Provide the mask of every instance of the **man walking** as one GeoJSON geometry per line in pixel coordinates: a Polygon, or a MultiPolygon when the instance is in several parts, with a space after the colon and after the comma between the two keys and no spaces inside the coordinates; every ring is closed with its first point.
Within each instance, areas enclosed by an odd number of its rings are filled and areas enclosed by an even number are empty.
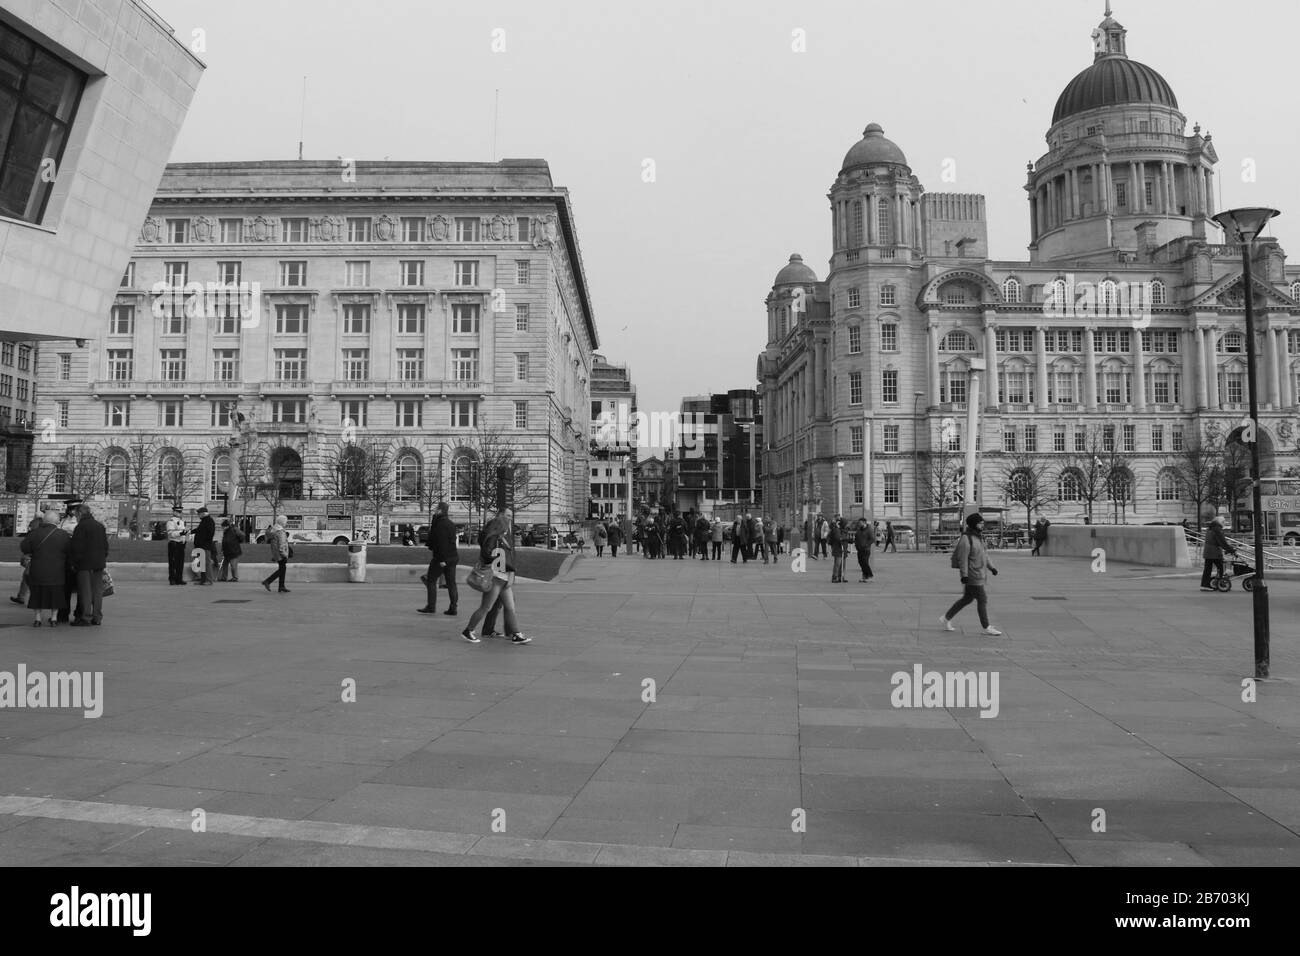
{"type": "Polygon", "coordinates": [[[884,546],[882,551],[887,553],[892,547],[895,554],[897,551],[894,529],[893,530],[892,521],[887,520],[886,525],[884,546]]]}
{"type": "Polygon", "coordinates": [[[231,521],[224,521],[221,545],[223,561],[221,568],[219,580],[223,582],[228,580],[238,582],[238,565],[239,559],[242,554],[241,535],[239,531],[231,521]]]}
{"type": "Polygon", "coordinates": [[[285,586],[286,580],[287,562],[289,558],[289,548],[288,537],[281,519],[277,520],[267,534],[266,542],[270,548],[272,559],[277,565],[277,570],[270,576],[262,582],[262,586],[270,593],[271,582],[279,580],[278,593],[291,593],[285,586]]]}
{"type": "Polygon", "coordinates": [[[952,559],[952,566],[960,571],[964,593],[939,620],[945,630],[954,631],[951,620],[960,610],[972,602],[976,602],[983,635],[1000,636],[1004,633],[990,625],[987,611],[986,570],[996,576],[999,571],[988,562],[986,549],[981,536],[983,517],[977,513],[973,513],[966,518],[966,531],[957,542],[952,559]]]}
{"type": "Polygon", "coordinates": [[[183,510],[179,505],[172,508],[173,515],[168,521],[166,527],[169,585],[185,585],[184,574],[184,545],[187,533],[183,517],[183,510]]]}
{"type": "Polygon", "coordinates": [[[844,583],[843,568],[844,561],[843,542],[841,534],[841,519],[837,516],[834,522],[829,523],[828,538],[833,560],[833,568],[832,583],[844,583]]]}
{"type": "Polygon", "coordinates": [[[84,504],[78,508],[78,521],[71,537],[69,552],[75,570],[78,596],[77,614],[71,626],[102,625],[103,575],[109,550],[108,539],[104,525],[95,519],[90,507],[84,504]]]}
{"type": "Polygon", "coordinates": [[[216,528],[214,519],[210,515],[205,507],[201,507],[197,512],[201,519],[194,535],[194,547],[204,552],[205,557],[203,571],[198,577],[198,583],[202,585],[211,585],[215,583],[217,572],[216,528]]]}
{"type": "Polygon", "coordinates": [[[1227,540],[1223,531],[1224,520],[1222,516],[1216,516],[1207,527],[1204,548],[1204,566],[1200,587],[1200,591],[1213,591],[1211,570],[1217,571],[1217,577],[1222,577],[1224,573],[1224,553],[1236,555],[1236,550],[1227,540]]]}
{"type": "Polygon", "coordinates": [[[854,544],[860,569],[860,583],[868,583],[873,576],[870,564],[870,554],[873,541],[873,530],[864,518],[859,520],[854,537],[854,544]]]}
{"type": "Polygon", "coordinates": [[[616,559],[619,546],[622,542],[622,531],[617,522],[613,520],[608,526],[607,532],[609,545],[611,549],[611,556],[616,559]]]}
{"type": "Polygon", "coordinates": [[[450,607],[443,613],[447,616],[456,616],[458,606],[458,592],[456,578],[456,570],[459,560],[455,526],[448,516],[449,506],[448,502],[440,502],[437,507],[434,520],[428,532],[427,546],[432,553],[428,571],[421,577],[426,586],[426,605],[418,610],[422,613],[435,614],[438,579],[442,578],[448,591],[450,607]]]}

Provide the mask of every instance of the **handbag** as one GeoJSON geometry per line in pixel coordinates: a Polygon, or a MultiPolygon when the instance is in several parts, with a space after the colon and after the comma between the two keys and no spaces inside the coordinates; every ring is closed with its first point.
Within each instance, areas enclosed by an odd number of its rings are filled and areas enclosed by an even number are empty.
{"type": "Polygon", "coordinates": [[[493,585],[493,578],[490,566],[478,561],[467,575],[466,583],[472,589],[481,593],[486,593],[493,585]]]}
{"type": "Polygon", "coordinates": [[[103,597],[113,596],[114,592],[114,581],[109,571],[105,569],[102,574],[103,587],[102,592],[103,597]]]}

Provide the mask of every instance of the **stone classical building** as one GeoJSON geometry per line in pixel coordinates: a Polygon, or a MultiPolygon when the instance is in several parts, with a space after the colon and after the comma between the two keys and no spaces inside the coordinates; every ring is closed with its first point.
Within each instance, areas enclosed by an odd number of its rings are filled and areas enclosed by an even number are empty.
{"type": "MultiPolygon", "coordinates": [[[[1168,83],[1155,70],[1128,57],[1126,30],[1108,14],[1092,35],[1094,59],[1061,93],[1046,135],[1048,152],[1028,166],[1029,258],[1018,262],[989,259],[983,196],[927,193],[900,150],[874,122],[846,155],[829,193],[833,252],[824,282],[796,254],[780,271],[767,298],[767,345],[757,361],[768,435],[765,493],[772,509],[791,519],[807,508],[833,509],[838,467],[843,464],[846,510],[911,521],[921,509],[961,499],[964,450],[973,439],[980,451],[976,487],[982,505],[1012,507],[1014,520],[1026,520],[1007,487],[1016,469],[1041,467],[1050,494],[1039,510],[1055,520],[1175,521],[1196,515],[1194,497],[1177,474],[1189,447],[1214,440],[1240,452],[1233,439],[1247,412],[1241,248],[1224,244],[1213,220],[1215,149],[1209,131],[1191,130],[1168,83]],[[967,436],[967,402],[982,406],[981,434],[967,436]],[[972,366],[983,362],[978,394],[968,394],[972,366]]],[[[1275,238],[1257,241],[1254,266],[1263,475],[1276,474],[1297,463],[1295,420],[1300,385],[1300,268],[1289,266],[1275,238]]]]}
{"type": "Polygon", "coordinates": [[[98,332],[200,78],[204,66],[155,13],[137,0],[82,0],[78,3],[55,3],[48,0],[6,0],[0,7],[0,340],[15,341],[56,338],[87,339],[98,332]]]}
{"type": "Polygon", "coordinates": [[[627,365],[610,363],[598,353],[593,356],[591,387],[591,430],[592,452],[588,517],[608,518],[630,514],[631,482],[636,471],[638,437],[636,392],[627,365]]]}
{"type": "MultiPolygon", "coordinates": [[[[156,504],[173,499],[262,516],[275,507],[294,527],[324,520],[353,487],[391,485],[382,510],[394,521],[419,521],[443,497],[451,499],[455,520],[472,522],[501,452],[508,449],[527,472],[517,476],[520,521],[556,520],[585,512],[592,355],[597,339],[568,193],[554,184],[542,160],[505,160],[493,163],[287,161],[169,165],[115,296],[86,347],[42,348],[40,414],[58,421],[58,440],[37,450],[57,464],[70,446],[96,449],[100,471],[90,491],[113,499],[140,493],[156,504]],[[139,447],[153,449],[140,481],[139,447]]],[[[65,474],[58,491],[86,494],[85,480],[65,474]]]]}

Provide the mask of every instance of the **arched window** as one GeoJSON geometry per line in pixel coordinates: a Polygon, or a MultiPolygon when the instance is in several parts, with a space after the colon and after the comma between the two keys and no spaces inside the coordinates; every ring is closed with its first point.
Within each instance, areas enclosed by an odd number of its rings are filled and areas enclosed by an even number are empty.
{"type": "Polygon", "coordinates": [[[279,495],[282,499],[302,499],[303,485],[302,462],[300,455],[291,448],[280,447],[271,453],[268,463],[269,480],[278,487],[279,495]]]}
{"type": "Polygon", "coordinates": [[[1076,470],[1072,469],[1063,472],[1060,476],[1058,482],[1058,500],[1065,502],[1076,502],[1081,500],[1081,483],[1079,474],[1076,470]]]}
{"type": "Polygon", "coordinates": [[[1227,332],[1219,339],[1219,351],[1226,353],[1244,353],[1245,349],[1244,340],[1244,335],[1239,332],[1227,332]]]}
{"type": "Polygon", "coordinates": [[[473,493],[473,479],[475,464],[473,457],[467,453],[463,453],[453,458],[450,475],[451,479],[450,499],[454,501],[471,501],[473,493]]]}
{"type": "Polygon", "coordinates": [[[972,300],[966,283],[955,281],[944,285],[941,291],[941,300],[944,305],[953,305],[958,306],[967,304],[972,300]]]}
{"type": "Polygon", "coordinates": [[[1300,300],[1300,281],[1291,282],[1290,289],[1290,296],[1294,299],[1300,300]]]}
{"type": "Polygon", "coordinates": [[[1022,300],[1022,286],[1019,280],[1013,277],[1009,277],[1002,282],[1002,293],[1004,300],[1008,303],[1020,303],[1022,300]]]}
{"type": "Polygon", "coordinates": [[[128,493],[129,464],[126,455],[119,451],[111,451],[106,459],[104,469],[104,494],[109,495],[124,495],[128,493]]]}
{"type": "Polygon", "coordinates": [[[1046,301],[1058,308],[1062,308],[1066,305],[1067,293],[1067,282],[1062,278],[1056,278],[1046,289],[1046,301]]]}
{"type": "Polygon", "coordinates": [[[1116,308],[1118,303],[1117,288],[1116,284],[1113,280],[1105,279],[1099,285],[1098,304],[1102,311],[1107,314],[1113,313],[1116,308]]]}
{"type": "Polygon", "coordinates": [[[219,452],[212,457],[209,479],[210,483],[210,489],[209,500],[213,500],[230,491],[235,491],[228,487],[233,477],[233,468],[231,456],[224,452],[219,452]]]}
{"type": "Polygon", "coordinates": [[[414,452],[406,452],[399,457],[396,466],[396,481],[395,500],[400,501],[408,501],[417,500],[420,496],[422,467],[419,457],[414,452]]]}
{"type": "Polygon", "coordinates": [[[157,497],[180,505],[184,496],[184,461],[182,455],[174,449],[168,449],[159,456],[157,472],[157,497]]]}
{"type": "Polygon", "coordinates": [[[1175,473],[1169,469],[1164,469],[1158,475],[1156,481],[1156,501],[1175,501],[1179,499],[1179,482],[1175,473]]]}
{"type": "Polygon", "coordinates": [[[1122,503],[1132,501],[1134,484],[1132,472],[1122,466],[1114,469],[1107,475],[1106,486],[1109,500],[1122,503]]]}
{"type": "Polygon", "coordinates": [[[343,450],[339,458],[338,467],[339,471],[337,485],[340,497],[359,499],[367,496],[366,475],[367,455],[362,448],[352,446],[343,450]]]}
{"type": "Polygon", "coordinates": [[[1158,279],[1153,279],[1150,284],[1151,304],[1156,305],[1164,305],[1167,301],[1166,287],[1162,280],[1158,279]]]}
{"type": "Polygon", "coordinates": [[[974,340],[967,332],[960,330],[955,330],[948,333],[944,338],[940,346],[940,351],[953,352],[975,352],[974,340]]]}

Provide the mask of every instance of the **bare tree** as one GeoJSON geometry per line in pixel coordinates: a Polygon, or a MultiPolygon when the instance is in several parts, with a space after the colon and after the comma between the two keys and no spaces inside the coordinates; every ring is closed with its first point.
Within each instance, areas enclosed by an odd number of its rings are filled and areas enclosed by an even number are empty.
{"type": "Polygon", "coordinates": [[[1136,481],[1132,468],[1132,458],[1123,452],[1115,434],[1114,426],[1103,426],[1103,446],[1104,490],[1112,505],[1115,522],[1119,523],[1126,514],[1127,507],[1135,501],[1136,481]]]}
{"type": "Polygon", "coordinates": [[[1222,453],[1215,435],[1207,433],[1188,436],[1181,451],[1173,452],[1166,460],[1165,466],[1173,472],[1181,493],[1195,505],[1195,521],[1199,529],[1204,506],[1216,498],[1216,487],[1222,484],[1221,476],[1223,464],[1222,453]]]}
{"type": "Polygon", "coordinates": [[[67,490],[74,499],[85,499],[94,495],[102,480],[102,454],[99,448],[75,445],[68,448],[64,457],[65,473],[64,484],[67,490]]]}
{"type": "Polygon", "coordinates": [[[546,496],[545,489],[534,479],[526,465],[519,459],[511,442],[502,429],[481,427],[464,446],[470,453],[474,462],[469,491],[470,511],[478,513],[480,525],[486,515],[495,513],[499,490],[503,491],[513,512],[544,500],[546,496]],[[509,477],[503,489],[498,477],[500,469],[507,469],[509,477]]]}
{"type": "Polygon", "coordinates": [[[1002,491],[1008,500],[1026,508],[1026,527],[1031,526],[1033,513],[1056,501],[1056,489],[1050,475],[1050,467],[1046,460],[1033,453],[1022,451],[1006,455],[1003,459],[1002,491]]]}
{"type": "Polygon", "coordinates": [[[325,495],[345,502],[349,516],[354,517],[360,513],[361,502],[366,500],[365,477],[365,467],[366,449],[354,441],[333,444],[321,457],[320,477],[325,495]]]}
{"type": "Polygon", "coordinates": [[[1106,440],[1102,428],[1095,425],[1087,429],[1082,450],[1077,447],[1062,460],[1057,473],[1058,480],[1068,472],[1073,473],[1080,498],[1085,504],[1089,524],[1094,520],[1094,504],[1108,492],[1106,480],[1108,472],[1106,460],[1110,453],[1106,447],[1106,440]]]}
{"type": "Polygon", "coordinates": [[[133,500],[133,516],[131,524],[132,537],[142,537],[140,522],[141,502],[150,498],[155,466],[163,442],[156,436],[140,431],[132,434],[127,442],[118,445],[126,455],[126,492],[133,500]]]}

